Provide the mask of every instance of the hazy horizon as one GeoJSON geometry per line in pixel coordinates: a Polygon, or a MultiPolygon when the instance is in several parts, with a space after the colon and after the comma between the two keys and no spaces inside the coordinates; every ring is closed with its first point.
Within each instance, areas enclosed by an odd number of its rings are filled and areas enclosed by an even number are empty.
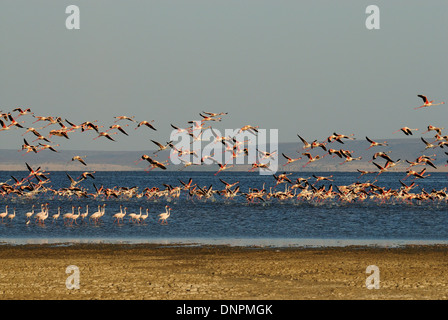
{"type": "MultiPolygon", "coordinates": [[[[448,46],[445,38],[448,22],[445,17],[448,7],[447,1],[376,1],[380,11],[380,30],[368,30],[365,25],[367,1],[239,1],[174,0],[170,1],[83,1],[41,1],[1,1],[0,6],[0,36],[2,40],[0,86],[0,110],[9,111],[17,107],[30,108],[38,116],[59,116],[76,124],[96,120],[105,127],[113,124],[114,116],[134,116],[138,120],[153,120],[157,130],[127,127],[130,136],[116,135],[117,142],[94,138],[93,134],[74,134],[70,140],[54,139],[61,149],[74,150],[136,151],[154,148],[150,140],[167,142],[172,129],[170,124],[185,128],[189,120],[200,120],[199,112],[229,112],[220,123],[211,122],[212,127],[236,129],[248,124],[267,129],[279,129],[279,143],[300,142],[297,133],[309,140],[323,140],[333,133],[352,134],[359,139],[371,138],[377,140],[399,138],[391,133],[404,126],[423,129],[430,125],[446,127],[448,104],[415,110],[422,102],[418,93],[438,102],[447,100],[446,85],[448,46]],[[80,8],[80,30],[69,30],[65,28],[66,7],[73,4],[80,8]]],[[[19,149],[23,139],[22,131],[0,132],[0,149],[19,149]]]]}

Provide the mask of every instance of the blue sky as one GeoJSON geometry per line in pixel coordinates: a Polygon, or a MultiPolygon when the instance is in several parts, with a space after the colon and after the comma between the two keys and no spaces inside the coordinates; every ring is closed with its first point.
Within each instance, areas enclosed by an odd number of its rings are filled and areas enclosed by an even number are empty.
{"type": "MultiPolygon", "coordinates": [[[[157,131],[130,129],[130,137],[121,136],[115,143],[80,134],[73,135],[70,141],[61,141],[61,149],[140,150],[154,148],[149,139],[166,142],[172,129],[169,124],[187,127],[187,121],[199,119],[199,111],[229,112],[221,123],[213,125],[218,129],[235,128],[248,124],[268,129],[279,129],[280,142],[298,142],[297,133],[309,140],[324,139],[334,132],[355,135],[359,140],[368,137],[378,140],[397,137],[393,132],[403,126],[426,128],[429,124],[447,128],[448,105],[418,110],[412,109],[422,104],[417,94],[424,94],[437,101],[448,101],[446,86],[448,43],[447,1],[282,1],[250,0],[92,1],[15,1],[5,0],[0,2],[0,110],[7,111],[19,106],[30,107],[35,114],[60,116],[76,123],[95,120],[105,126],[112,125],[114,116],[134,116],[138,120],[153,120],[157,131]],[[368,30],[365,26],[366,6],[376,4],[380,10],[380,30],[368,30]],[[72,3],[80,8],[80,30],[67,30],[65,8],[72,3]]],[[[22,142],[21,131],[0,132],[0,148],[18,149],[22,142]]]]}

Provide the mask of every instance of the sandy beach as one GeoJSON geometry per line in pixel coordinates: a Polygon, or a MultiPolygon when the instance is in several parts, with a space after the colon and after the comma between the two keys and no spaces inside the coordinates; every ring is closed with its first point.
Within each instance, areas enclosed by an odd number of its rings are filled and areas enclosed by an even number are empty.
{"type": "Polygon", "coordinates": [[[448,266],[447,246],[410,246],[395,248],[352,247],[332,248],[273,248],[210,246],[197,247],[148,244],[77,244],[73,245],[0,245],[0,300],[45,299],[55,300],[76,299],[82,300],[95,299],[206,300],[248,300],[366,299],[448,299],[448,277],[446,273],[448,266]],[[380,270],[380,289],[366,289],[366,267],[375,264],[380,270]],[[79,289],[67,289],[66,280],[73,273],[66,273],[66,268],[72,264],[79,268],[79,289]]]}

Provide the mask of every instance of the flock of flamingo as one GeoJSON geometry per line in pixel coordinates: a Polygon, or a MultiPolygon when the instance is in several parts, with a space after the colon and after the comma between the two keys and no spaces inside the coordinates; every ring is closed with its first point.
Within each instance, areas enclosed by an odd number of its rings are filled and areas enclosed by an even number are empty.
{"type": "MultiPolygon", "coordinates": [[[[56,213],[51,216],[52,223],[56,223],[61,218],[65,225],[73,226],[73,224],[78,224],[78,218],[81,224],[88,223],[98,224],[105,213],[106,204],[98,205],[98,210],[89,215],[89,206],[86,205],[85,211],[81,213],[81,206],[77,206],[77,212],[75,212],[76,206],[72,206],[71,211],[61,215],[61,207],[59,206],[56,213]]],[[[120,224],[120,219],[123,224],[126,214],[129,218],[129,222],[140,224],[144,223],[149,216],[149,211],[148,207],[145,214],[142,213],[142,207],[140,207],[139,214],[135,213],[127,213],[127,207],[120,206],[120,211],[112,215],[114,223],[120,224]]],[[[34,217],[36,224],[43,225],[49,217],[49,210],[48,203],[42,203],[40,211],[36,212],[34,211],[35,205],[32,205],[31,211],[25,213],[26,223],[28,226],[31,222],[34,217]]],[[[8,212],[8,205],[6,205],[4,212],[0,213],[0,217],[3,224],[6,218],[8,222],[12,222],[16,215],[15,207],[12,214],[8,212]]],[[[167,220],[170,216],[171,212],[171,208],[167,205],[165,207],[165,212],[158,214],[159,219],[157,220],[162,224],[167,224],[167,220]]]]}
{"type": "MultiPolygon", "coordinates": [[[[435,157],[421,154],[413,161],[405,160],[409,165],[398,189],[387,188],[379,186],[374,181],[362,183],[358,181],[348,185],[315,186],[320,181],[333,181],[332,176],[318,176],[314,174],[307,178],[298,177],[295,181],[288,177],[293,173],[272,174],[276,185],[269,188],[250,188],[246,191],[240,190],[239,181],[229,183],[219,178],[223,186],[219,187],[194,185],[191,178],[187,183],[179,179],[180,185],[163,184],[165,188],[147,187],[141,191],[136,187],[115,186],[111,188],[97,187],[93,182],[94,192],[80,186],[81,182],[88,179],[95,179],[95,171],[84,171],[77,179],[66,173],[70,185],[64,188],[54,189],[48,186],[50,179],[49,174],[40,167],[34,168],[25,161],[29,174],[21,179],[11,176],[12,179],[0,183],[0,194],[4,200],[13,197],[22,197],[32,199],[38,195],[49,194],[55,197],[79,198],[154,199],[168,199],[178,198],[184,193],[189,200],[214,198],[216,194],[228,201],[243,196],[249,203],[290,200],[319,202],[331,199],[343,202],[357,202],[369,199],[383,203],[391,199],[409,204],[429,200],[448,203],[447,189],[415,192],[410,191],[417,186],[416,179],[423,179],[430,175],[426,173],[427,166],[437,169],[434,163],[435,157]],[[412,170],[412,166],[426,166],[419,171],[412,170]],[[408,184],[404,183],[406,179],[412,176],[413,180],[408,184]],[[285,185],[284,190],[276,190],[281,183],[285,185]]],[[[153,121],[136,121],[134,117],[122,116],[114,117],[114,123],[103,131],[97,120],[84,122],[78,125],[62,117],[37,116],[29,109],[16,108],[9,112],[0,111],[0,131],[15,129],[23,131],[22,136],[33,134],[37,138],[29,143],[26,137],[19,151],[25,151],[22,155],[41,152],[45,150],[56,152],[59,145],[53,142],[54,138],[69,140],[71,135],[78,131],[84,132],[93,131],[96,135],[93,139],[103,138],[112,141],[117,141],[112,137],[117,134],[130,136],[126,128],[134,123],[136,130],[143,127],[156,131],[153,121]],[[33,123],[44,123],[42,127],[37,128],[25,125],[24,116],[33,117],[33,123]],[[51,126],[45,136],[42,130],[51,126]]],[[[362,159],[354,156],[353,151],[329,147],[336,142],[343,145],[345,140],[355,140],[354,134],[348,135],[333,133],[326,140],[309,142],[301,136],[297,135],[303,145],[296,158],[282,153],[287,162],[282,165],[287,166],[302,159],[308,160],[302,167],[328,156],[337,157],[343,160],[340,164],[362,159]],[[312,149],[324,150],[324,155],[312,155],[312,149]]],[[[232,154],[231,159],[248,154],[247,141],[239,141],[234,137],[218,136],[211,126],[205,127],[206,122],[220,122],[227,113],[201,112],[202,121],[189,121],[190,127],[183,128],[170,124],[177,133],[185,132],[190,135],[193,141],[199,140],[204,129],[211,128],[216,142],[222,143],[224,151],[232,154]],[[199,135],[193,134],[199,130],[199,135]]],[[[60,218],[66,226],[81,223],[91,223],[98,224],[105,213],[105,204],[98,206],[98,210],[89,215],[88,205],[82,213],[80,207],[72,206],[71,210],[61,216],[61,208],[57,207],[57,213],[53,214],[50,219],[54,223],[60,218]]],[[[194,150],[177,149],[171,141],[164,144],[151,140],[158,148],[151,156],[145,154],[134,162],[147,161],[149,165],[147,170],[159,169],[166,170],[170,160],[162,162],[156,160],[157,153],[168,150],[178,155],[196,156],[194,150]]],[[[357,170],[361,176],[369,174],[380,175],[395,166],[401,159],[393,160],[388,152],[376,151],[369,162],[379,170],[371,171],[357,170]],[[386,161],[384,165],[377,163],[380,158],[386,161]]],[[[128,213],[126,207],[120,206],[120,211],[113,214],[114,223],[123,223],[126,216],[131,223],[143,224],[149,215],[149,209],[140,208],[139,213],[128,213]]],[[[426,149],[442,148],[448,144],[448,135],[442,135],[442,128],[429,125],[424,133],[435,131],[434,141],[420,137],[426,149]]],[[[31,223],[33,217],[36,224],[43,224],[49,217],[48,203],[42,203],[40,212],[34,212],[35,205],[25,215],[27,224],[31,223]]],[[[268,152],[258,149],[257,161],[253,163],[249,171],[259,168],[270,168],[262,161],[273,157],[277,151],[268,152]]],[[[17,211],[6,204],[4,212],[0,212],[1,220],[13,221],[17,211]]],[[[366,136],[368,146],[366,150],[388,146],[387,141],[378,142],[366,136]]],[[[423,101],[423,105],[413,109],[427,108],[445,103],[435,103],[423,95],[418,95],[423,101]]],[[[221,163],[211,156],[201,158],[202,165],[207,157],[219,166],[218,173],[231,167],[226,163],[221,163]]],[[[166,205],[165,212],[158,214],[160,224],[167,224],[167,220],[170,216],[171,208],[166,205]]],[[[88,163],[84,157],[77,155],[70,159],[88,168],[88,163]]],[[[256,135],[258,131],[257,126],[245,125],[238,132],[248,131],[256,135]]],[[[403,127],[392,133],[401,132],[408,136],[419,129],[403,127]]],[[[199,163],[183,161],[183,168],[199,163]]]]}

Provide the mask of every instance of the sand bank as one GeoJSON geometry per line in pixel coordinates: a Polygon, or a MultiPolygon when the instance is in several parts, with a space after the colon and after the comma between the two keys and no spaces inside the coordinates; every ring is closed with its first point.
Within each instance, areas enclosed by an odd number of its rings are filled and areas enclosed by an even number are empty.
{"type": "Polygon", "coordinates": [[[146,244],[77,244],[73,245],[0,245],[0,299],[124,299],[193,300],[214,299],[220,300],[251,299],[297,300],[304,299],[448,299],[448,246],[443,245],[423,246],[408,246],[400,248],[345,247],[325,248],[269,248],[214,246],[185,246],[146,244]],[[373,264],[379,268],[380,289],[366,289],[366,267],[373,264]],[[66,280],[73,273],[67,274],[65,269],[72,264],[79,268],[79,289],[67,289],[66,280]]]}

